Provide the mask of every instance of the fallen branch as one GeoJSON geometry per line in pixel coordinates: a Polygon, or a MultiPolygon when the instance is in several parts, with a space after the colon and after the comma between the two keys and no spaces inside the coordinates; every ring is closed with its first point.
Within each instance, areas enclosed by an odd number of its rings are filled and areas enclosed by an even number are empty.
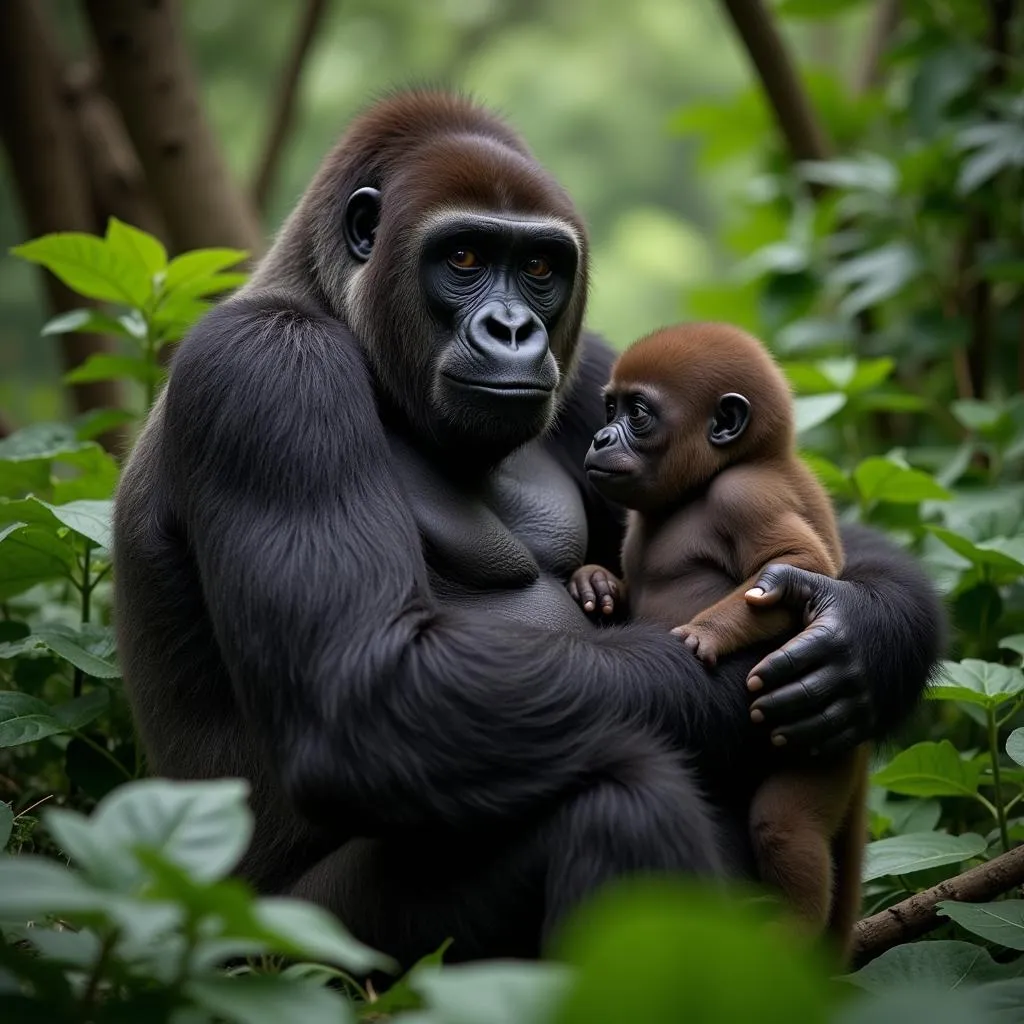
{"type": "Polygon", "coordinates": [[[946,920],[936,915],[935,906],[943,900],[971,903],[988,901],[1024,883],[1024,845],[1012,850],[905,900],[857,923],[854,932],[853,964],[861,966],[894,946],[913,940],[941,925],[946,920]]]}
{"type": "Polygon", "coordinates": [[[276,92],[277,99],[271,119],[267,137],[252,188],[253,201],[258,211],[264,214],[286,140],[293,123],[297,97],[303,69],[328,5],[328,0],[307,0],[298,31],[276,92]]]}
{"type": "Polygon", "coordinates": [[[722,0],[722,4],[728,13],[747,51],[759,77],[779,128],[795,161],[822,161],[831,158],[831,144],[818,120],[783,39],[771,15],[761,0],[722,0]]]}

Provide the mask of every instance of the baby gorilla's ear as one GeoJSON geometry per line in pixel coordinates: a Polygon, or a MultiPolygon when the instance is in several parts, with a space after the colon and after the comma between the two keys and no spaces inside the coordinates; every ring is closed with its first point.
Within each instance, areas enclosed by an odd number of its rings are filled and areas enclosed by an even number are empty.
{"type": "Polygon", "coordinates": [[[751,413],[750,403],[745,397],[737,393],[727,393],[719,398],[708,431],[708,439],[712,445],[723,446],[733,443],[741,437],[749,424],[751,413]]]}

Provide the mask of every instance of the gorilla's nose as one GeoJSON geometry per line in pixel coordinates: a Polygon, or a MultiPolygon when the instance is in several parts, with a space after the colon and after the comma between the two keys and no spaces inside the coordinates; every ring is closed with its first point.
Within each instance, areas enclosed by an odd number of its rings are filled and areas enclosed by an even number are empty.
{"type": "Polygon", "coordinates": [[[471,342],[485,353],[507,359],[514,352],[516,361],[530,362],[546,355],[548,342],[547,333],[542,323],[529,307],[521,303],[490,302],[486,304],[471,319],[468,334],[471,342]]]}
{"type": "Polygon", "coordinates": [[[599,451],[612,444],[615,438],[615,431],[610,427],[606,426],[597,432],[593,438],[592,445],[595,451],[599,451]]]}

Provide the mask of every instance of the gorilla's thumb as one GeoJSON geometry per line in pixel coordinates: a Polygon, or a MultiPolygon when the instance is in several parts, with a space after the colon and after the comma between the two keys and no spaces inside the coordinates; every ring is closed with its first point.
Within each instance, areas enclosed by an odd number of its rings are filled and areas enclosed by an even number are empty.
{"type": "Polygon", "coordinates": [[[745,592],[745,597],[748,603],[760,606],[768,606],[780,603],[791,604],[805,604],[811,596],[810,576],[805,571],[788,564],[776,563],[766,566],[761,572],[755,585],[745,592]]]}

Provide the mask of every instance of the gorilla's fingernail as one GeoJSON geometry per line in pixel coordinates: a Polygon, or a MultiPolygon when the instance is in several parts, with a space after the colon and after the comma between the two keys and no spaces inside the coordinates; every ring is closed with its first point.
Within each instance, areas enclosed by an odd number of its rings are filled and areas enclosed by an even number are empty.
{"type": "Polygon", "coordinates": [[[761,678],[757,676],[752,676],[747,681],[747,687],[749,691],[754,692],[761,690],[764,684],[761,678]]]}
{"type": "Polygon", "coordinates": [[[780,734],[776,734],[772,736],[771,740],[773,744],[778,747],[786,746],[787,741],[786,737],[780,734]]]}
{"type": "Polygon", "coordinates": [[[758,709],[752,709],[750,712],[750,720],[756,724],[759,724],[764,721],[764,716],[762,711],[758,709]]]}
{"type": "Polygon", "coordinates": [[[592,611],[594,608],[594,603],[590,601],[586,601],[583,608],[587,611],[592,611]]]}
{"type": "Polygon", "coordinates": [[[762,587],[754,587],[746,592],[745,596],[759,598],[764,596],[765,592],[762,587]]]}

